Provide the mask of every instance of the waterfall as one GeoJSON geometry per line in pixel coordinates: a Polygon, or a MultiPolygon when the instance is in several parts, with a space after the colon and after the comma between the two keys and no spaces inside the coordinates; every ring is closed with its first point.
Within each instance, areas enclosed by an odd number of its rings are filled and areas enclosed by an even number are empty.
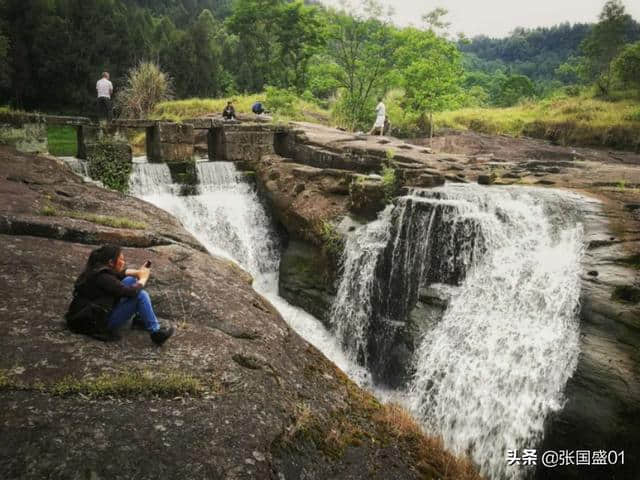
{"type": "Polygon", "coordinates": [[[370,379],[367,371],[354,363],[343,352],[339,343],[320,321],[302,310],[291,305],[278,295],[278,271],[280,258],[279,241],[270,219],[253,186],[244,181],[232,162],[196,162],[198,186],[196,195],[182,196],[180,185],[173,185],[168,165],[147,163],[145,159],[135,159],[128,189],[133,195],[159,207],[175,216],[191,234],[199,240],[212,254],[233,260],[254,277],[253,287],[273,304],[288,324],[299,334],[316,347],[361,385],[369,385],[370,379]]]}
{"type": "Polygon", "coordinates": [[[406,387],[409,404],[429,432],[441,434],[447,447],[459,453],[468,452],[488,478],[519,478],[527,471],[521,467],[508,467],[505,460],[508,449],[535,448],[542,436],[544,419],[563,405],[562,390],[577,364],[579,323],[577,314],[580,286],[579,272],[582,253],[582,226],[579,221],[580,197],[567,193],[535,188],[506,188],[448,185],[434,190],[416,190],[398,200],[392,211],[384,211],[377,223],[389,225],[389,234],[381,234],[374,223],[360,228],[347,242],[340,291],[334,311],[335,330],[350,353],[383,380],[403,367],[398,359],[403,359],[410,374],[406,387]],[[450,294],[439,318],[421,317],[417,305],[425,287],[446,287],[450,294]],[[395,354],[399,346],[413,345],[415,350],[404,357],[395,354]]]}
{"type": "Polygon", "coordinates": [[[75,157],[71,156],[66,156],[64,157],[60,157],[71,169],[75,173],[86,179],[86,178],[90,178],[88,166],[88,162],[85,160],[79,159],[75,157]]]}

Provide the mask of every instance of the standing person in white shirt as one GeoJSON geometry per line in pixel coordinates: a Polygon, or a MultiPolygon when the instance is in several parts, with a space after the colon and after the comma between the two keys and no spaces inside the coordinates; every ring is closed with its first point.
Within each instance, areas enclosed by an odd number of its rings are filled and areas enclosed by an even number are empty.
{"type": "Polygon", "coordinates": [[[106,118],[109,123],[112,119],[112,107],[111,96],[113,92],[113,86],[109,79],[109,72],[103,72],[102,77],[96,84],[99,119],[106,118]]]}
{"type": "Polygon", "coordinates": [[[385,121],[386,115],[386,107],[382,100],[382,97],[378,97],[378,103],[376,107],[376,119],[374,124],[372,128],[369,132],[369,135],[373,134],[378,128],[380,132],[380,136],[382,136],[384,132],[385,121]]]}

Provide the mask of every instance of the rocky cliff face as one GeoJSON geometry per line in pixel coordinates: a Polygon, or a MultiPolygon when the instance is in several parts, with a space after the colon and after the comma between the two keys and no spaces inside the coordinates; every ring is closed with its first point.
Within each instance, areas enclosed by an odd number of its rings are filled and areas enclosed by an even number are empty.
{"type": "MultiPolygon", "coordinates": [[[[349,381],[336,367],[289,328],[272,306],[252,290],[249,276],[229,262],[210,256],[172,217],[149,204],[121,194],[86,185],[59,162],[50,158],[21,155],[7,148],[0,148],[0,407],[0,477],[8,479],[47,478],[188,478],[192,479],[277,478],[475,478],[469,465],[443,473],[452,458],[440,449],[427,450],[421,435],[398,428],[384,407],[349,381]],[[162,348],[153,347],[146,332],[128,331],[118,343],[104,343],[66,331],[63,320],[74,282],[93,246],[106,242],[123,244],[129,265],[138,265],[150,258],[154,270],[148,288],[159,316],[175,322],[178,333],[162,348]]],[[[308,221],[303,214],[291,221],[308,221]]]]}

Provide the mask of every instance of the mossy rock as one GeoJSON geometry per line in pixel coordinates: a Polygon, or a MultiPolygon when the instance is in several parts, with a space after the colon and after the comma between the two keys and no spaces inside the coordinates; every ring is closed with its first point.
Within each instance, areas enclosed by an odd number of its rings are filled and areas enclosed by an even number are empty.
{"type": "Polygon", "coordinates": [[[118,191],[123,192],[127,191],[129,177],[132,170],[132,149],[127,143],[123,142],[108,140],[104,140],[99,142],[93,143],[87,145],[87,158],[89,165],[89,173],[92,178],[96,180],[100,180],[105,186],[118,191]]]}
{"type": "Polygon", "coordinates": [[[362,216],[368,219],[374,219],[379,211],[384,210],[387,200],[387,196],[383,182],[378,180],[373,180],[363,176],[357,176],[355,180],[351,183],[349,190],[349,209],[354,213],[362,216]]]}

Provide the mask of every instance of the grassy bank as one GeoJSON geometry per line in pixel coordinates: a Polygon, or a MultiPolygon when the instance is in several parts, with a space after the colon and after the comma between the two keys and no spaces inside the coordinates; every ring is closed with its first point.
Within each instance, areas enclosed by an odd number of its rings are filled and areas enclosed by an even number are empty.
{"type": "Polygon", "coordinates": [[[527,136],[549,140],[563,145],[605,147],[626,150],[640,150],[640,102],[632,99],[613,101],[606,101],[582,96],[580,97],[560,97],[536,101],[531,101],[509,108],[471,108],[439,113],[433,118],[436,128],[467,129],[489,134],[505,134],[513,136],[527,136]]]}
{"type": "Polygon", "coordinates": [[[75,128],[59,125],[49,125],[47,128],[48,151],[53,155],[58,156],[75,156],[77,153],[77,142],[75,128]]]}
{"type": "Polygon", "coordinates": [[[252,115],[251,108],[254,103],[259,100],[263,103],[275,121],[308,121],[318,123],[328,123],[330,114],[328,110],[324,109],[315,103],[297,97],[285,91],[279,91],[260,94],[242,95],[213,99],[194,98],[190,99],[162,102],[156,106],[151,116],[155,119],[178,121],[213,113],[220,115],[228,100],[232,101],[237,114],[252,115]]]}

